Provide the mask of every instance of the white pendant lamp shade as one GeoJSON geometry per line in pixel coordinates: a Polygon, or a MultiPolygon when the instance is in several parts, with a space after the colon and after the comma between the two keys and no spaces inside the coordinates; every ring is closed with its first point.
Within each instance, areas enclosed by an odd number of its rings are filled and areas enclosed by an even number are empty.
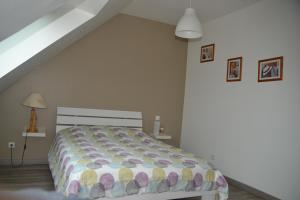
{"type": "Polygon", "coordinates": [[[202,37],[203,34],[201,25],[197,17],[195,10],[192,8],[186,8],[184,15],[185,16],[182,16],[178,23],[175,31],[175,35],[182,38],[194,39],[202,37]]]}

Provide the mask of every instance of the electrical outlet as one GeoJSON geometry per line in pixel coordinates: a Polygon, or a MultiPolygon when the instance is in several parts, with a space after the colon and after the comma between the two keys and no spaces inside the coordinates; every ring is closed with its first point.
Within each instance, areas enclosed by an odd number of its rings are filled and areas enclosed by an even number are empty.
{"type": "Polygon", "coordinates": [[[8,148],[12,149],[15,148],[15,142],[9,142],[8,144],[8,148]]]}

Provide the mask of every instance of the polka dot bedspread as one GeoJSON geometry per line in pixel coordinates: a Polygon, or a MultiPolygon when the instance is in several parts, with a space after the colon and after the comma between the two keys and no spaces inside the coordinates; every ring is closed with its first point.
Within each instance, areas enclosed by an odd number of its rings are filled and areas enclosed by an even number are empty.
{"type": "Polygon", "coordinates": [[[177,191],[218,191],[220,199],[227,199],[228,195],[228,186],[226,181],[220,172],[210,166],[206,160],[197,157],[180,149],[156,140],[141,131],[127,128],[117,128],[101,126],[95,126],[93,127],[74,127],[65,129],[56,134],[55,140],[49,152],[49,165],[53,177],[56,190],[68,197],[95,199],[103,197],[110,198],[121,197],[127,195],[168,192],[177,191]]]}

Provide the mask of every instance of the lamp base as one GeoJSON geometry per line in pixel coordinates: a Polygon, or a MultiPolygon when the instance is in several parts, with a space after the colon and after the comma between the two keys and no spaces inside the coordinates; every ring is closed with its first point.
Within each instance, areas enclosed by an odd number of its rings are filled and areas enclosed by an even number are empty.
{"type": "Polygon", "coordinates": [[[29,128],[25,131],[28,133],[38,133],[38,129],[31,129],[29,128]]]}
{"type": "Polygon", "coordinates": [[[30,119],[29,128],[25,131],[29,132],[34,133],[38,132],[37,125],[36,127],[37,122],[36,124],[37,120],[37,115],[34,107],[33,109],[32,107],[31,111],[31,115],[30,119]]]}

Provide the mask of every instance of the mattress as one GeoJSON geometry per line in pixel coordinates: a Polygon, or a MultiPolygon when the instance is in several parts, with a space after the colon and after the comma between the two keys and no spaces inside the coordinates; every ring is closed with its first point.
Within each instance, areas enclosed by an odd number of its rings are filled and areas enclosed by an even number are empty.
{"type": "Polygon", "coordinates": [[[53,177],[56,190],[68,197],[85,198],[95,199],[104,197],[111,198],[137,194],[170,192],[187,191],[217,191],[221,199],[227,199],[228,195],[228,186],[226,180],[219,171],[210,166],[207,161],[192,154],[154,139],[143,132],[138,130],[127,128],[117,128],[101,126],[93,127],[76,127],[68,128],[58,132],[52,145],[48,156],[50,169],[53,177]]]}

